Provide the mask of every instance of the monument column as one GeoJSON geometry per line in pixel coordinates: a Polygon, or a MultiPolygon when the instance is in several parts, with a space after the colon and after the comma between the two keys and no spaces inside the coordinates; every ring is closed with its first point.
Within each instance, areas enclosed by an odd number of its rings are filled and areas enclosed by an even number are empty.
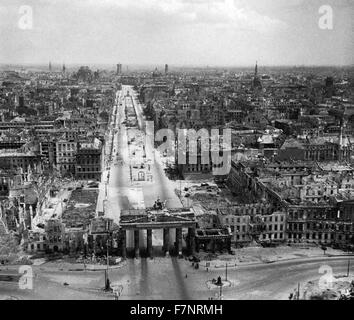
{"type": "Polygon", "coordinates": [[[230,254],[231,252],[231,238],[227,239],[227,249],[230,254]]]}
{"type": "Polygon", "coordinates": [[[139,230],[134,230],[134,244],[135,258],[139,258],[139,230]]]}
{"type": "Polygon", "coordinates": [[[94,234],[93,237],[93,248],[94,254],[96,254],[97,248],[97,242],[96,238],[97,240],[97,235],[94,234]]]}
{"type": "Polygon", "coordinates": [[[182,228],[176,228],[176,251],[178,255],[182,255],[182,228]]]}
{"type": "Polygon", "coordinates": [[[169,252],[169,228],[164,228],[163,231],[163,250],[166,256],[169,252]]]}
{"type": "Polygon", "coordinates": [[[188,228],[188,243],[189,247],[188,250],[190,255],[194,255],[195,253],[195,228],[188,228]]]}
{"type": "Polygon", "coordinates": [[[152,229],[147,229],[147,249],[148,255],[151,259],[152,257],[152,229]]]}
{"type": "Polygon", "coordinates": [[[126,231],[124,228],[122,231],[122,256],[125,260],[126,256],[126,231]]]}
{"type": "Polygon", "coordinates": [[[215,248],[216,244],[214,239],[212,239],[211,242],[212,249],[212,253],[215,253],[215,248]]]}

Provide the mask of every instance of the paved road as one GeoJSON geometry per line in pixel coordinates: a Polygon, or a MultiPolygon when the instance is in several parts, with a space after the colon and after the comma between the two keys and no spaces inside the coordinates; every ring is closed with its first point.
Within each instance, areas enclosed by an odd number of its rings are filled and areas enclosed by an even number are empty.
{"type": "MultiPolygon", "coordinates": [[[[109,181],[107,187],[107,202],[105,215],[113,219],[118,223],[120,218],[120,211],[127,209],[152,207],[158,196],[162,201],[166,201],[166,206],[172,208],[183,207],[174,190],[173,182],[169,181],[161,165],[161,159],[158,154],[154,152],[155,156],[152,160],[149,173],[152,173],[152,181],[135,181],[137,174],[140,170],[133,167],[135,163],[141,163],[143,159],[142,155],[145,142],[144,133],[140,128],[144,128],[145,124],[141,105],[137,101],[136,94],[133,90],[132,86],[122,86],[122,90],[117,93],[116,109],[116,120],[112,132],[114,132],[113,145],[113,157],[112,164],[109,171],[109,181]],[[135,128],[126,127],[126,108],[135,110],[138,122],[138,126],[135,128]],[[135,137],[134,143],[128,144],[128,138],[135,137]],[[137,152],[133,156],[133,151],[137,152]]],[[[161,247],[162,243],[162,233],[157,230],[153,232],[153,245],[161,247]]],[[[105,198],[105,187],[101,186],[100,190],[99,201],[103,202],[105,198]]],[[[127,242],[128,248],[133,246],[133,234],[128,233],[127,242]]],[[[145,234],[141,232],[141,246],[145,247],[145,234]]],[[[148,172],[146,164],[145,173],[148,172]]]]}
{"type": "MultiPolygon", "coordinates": [[[[144,127],[144,120],[141,107],[131,86],[122,86],[122,90],[117,99],[117,113],[116,122],[114,125],[115,132],[114,136],[113,159],[109,175],[109,182],[107,188],[107,208],[106,215],[112,218],[119,223],[120,210],[132,208],[140,208],[151,207],[159,196],[162,201],[166,201],[167,207],[175,208],[183,206],[174,191],[174,185],[167,177],[161,165],[161,160],[158,154],[155,155],[151,168],[153,178],[153,182],[145,181],[131,181],[130,176],[130,163],[141,158],[134,159],[131,154],[131,147],[128,146],[128,135],[130,136],[133,129],[129,128],[124,124],[125,118],[125,108],[133,105],[137,114],[139,127],[144,127]],[[129,97],[126,96],[129,91],[129,97]]],[[[145,134],[136,127],[136,132],[140,131],[140,135],[145,134]]],[[[105,193],[104,187],[100,193],[105,193]]],[[[105,198],[101,196],[101,201],[105,198]]]]}
{"type": "MultiPolygon", "coordinates": [[[[154,153],[154,158],[152,167],[153,179],[153,184],[147,183],[142,183],[141,185],[143,189],[144,196],[144,200],[146,207],[151,207],[158,196],[162,201],[166,201],[166,206],[169,208],[179,208],[183,207],[178,197],[174,191],[174,185],[167,177],[163,169],[162,163],[161,156],[156,150],[154,153]]],[[[145,122],[143,115],[142,106],[138,102],[136,97],[136,93],[129,87],[129,92],[131,93],[139,125],[139,127],[144,128],[145,122]]]]}
{"type": "MultiPolygon", "coordinates": [[[[128,259],[126,265],[121,268],[108,272],[112,284],[123,286],[121,299],[170,299],[174,300],[185,299],[207,299],[218,294],[219,290],[209,290],[206,284],[208,280],[220,276],[225,277],[224,270],[211,271],[207,272],[202,266],[198,271],[194,269],[188,261],[174,257],[168,258],[157,258],[151,259],[128,259]]],[[[237,267],[228,271],[228,279],[233,283],[232,287],[223,289],[223,299],[255,299],[259,300],[266,299],[287,299],[289,294],[300,284],[300,290],[307,281],[311,280],[318,281],[322,274],[318,271],[322,265],[329,265],[333,270],[334,275],[346,274],[348,257],[343,257],[294,260],[277,263],[237,267]]],[[[104,282],[104,274],[100,271],[93,272],[85,271],[59,271],[46,266],[33,267],[35,278],[33,290],[20,290],[16,284],[0,282],[0,298],[14,296],[26,299],[113,299],[113,297],[100,291],[104,282]],[[68,286],[64,286],[63,282],[67,282],[68,286]]],[[[0,273],[11,272],[3,268],[0,273]]],[[[353,267],[350,273],[354,272],[353,267]]],[[[354,259],[352,257],[351,266],[354,259]]]]}
{"type": "MultiPolygon", "coordinates": [[[[318,281],[323,274],[319,273],[320,266],[327,265],[333,268],[334,275],[345,274],[347,269],[347,258],[335,258],[333,259],[324,259],[301,261],[289,261],[280,263],[239,267],[232,270],[228,270],[228,280],[232,282],[232,287],[223,289],[223,298],[242,300],[246,299],[255,300],[263,300],[272,299],[277,300],[288,299],[289,293],[296,289],[299,282],[301,284],[300,289],[308,281],[313,280],[318,281]]],[[[136,286],[126,288],[122,298],[125,299],[137,298],[144,299],[158,299],[162,297],[165,299],[207,299],[218,294],[220,290],[208,290],[206,283],[207,281],[216,278],[220,275],[224,280],[225,276],[225,269],[207,272],[204,267],[196,271],[189,262],[175,258],[160,258],[154,262],[150,260],[140,263],[140,267],[135,267],[134,271],[136,284],[147,274],[142,271],[148,269],[149,281],[155,284],[142,294],[142,287],[136,286]],[[142,264],[148,264],[142,270],[142,264]]]]}

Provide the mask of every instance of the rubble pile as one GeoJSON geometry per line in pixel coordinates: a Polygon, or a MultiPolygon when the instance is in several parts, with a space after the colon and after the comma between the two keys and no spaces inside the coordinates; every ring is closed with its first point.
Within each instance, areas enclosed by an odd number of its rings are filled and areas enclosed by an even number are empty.
{"type": "Polygon", "coordinates": [[[84,225],[87,225],[91,222],[89,221],[95,217],[96,203],[98,194],[97,190],[73,190],[72,194],[69,202],[67,208],[63,214],[62,220],[66,227],[80,227],[84,225]]]}
{"type": "Polygon", "coordinates": [[[316,281],[309,281],[305,286],[303,295],[305,300],[351,300],[354,298],[353,294],[354,290],[354,282],[353,277],[340,276],[336,276],[331,283],[324,287],[320,287],[320,282],[316,281]]]}
{"type": "Polygon", "coordinates": [[[20,248],[15,237],[10,233],[7,234],[2,232],[0,226],[0,264],[7,263],[15,261],[18,257],[18,254],[20,250],[20,248]]]}

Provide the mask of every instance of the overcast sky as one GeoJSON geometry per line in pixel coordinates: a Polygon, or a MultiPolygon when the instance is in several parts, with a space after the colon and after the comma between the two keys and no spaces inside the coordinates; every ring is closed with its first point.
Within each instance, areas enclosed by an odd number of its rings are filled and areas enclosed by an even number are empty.
{"type": "Polygon", "coordinates": [[[253,65],[257,59],[260,65],[345,65],[354,63],[354,43],[353,20],[354,0],[20,0],[0,0],[0,63],[60,63],[64,61],[68,64],[73,63],[91,64],[96,63],[150,64],[191,65],[232,65],[236,66],[253,65]],[[333,30],[321,30],[318,23],[321,16],[319,9],[324,3],[333,7],[334,21],[333,30]],[[21,15],[19,11],[20,5],[30,5],[33,9],[33,29],[23,31],[18,24],[21,15]]]}

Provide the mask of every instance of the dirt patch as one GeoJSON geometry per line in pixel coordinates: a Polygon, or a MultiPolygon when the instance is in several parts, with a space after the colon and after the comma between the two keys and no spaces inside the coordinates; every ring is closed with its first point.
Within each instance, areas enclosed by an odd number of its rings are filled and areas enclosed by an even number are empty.
{"type": "Polygon", "coordinates": [[[66,209],[62,216],[63,222],[68,227],[79,227],[83,225],[87,225],[91,222],[89,221],[94,218],[97,204],[98,192],[97,190],[73,190],[70,200],[66,209]]]}
{"type": "Polygon", "coordinates": [[[353,283],[354,285],[354,277],[339,276],[335,276],[325,281],[309,281],[305,286],[303,292],[303,299],[308,300],[338,300],[342,297],[351,297],[351,292],[354,288],[353,283]]]}

